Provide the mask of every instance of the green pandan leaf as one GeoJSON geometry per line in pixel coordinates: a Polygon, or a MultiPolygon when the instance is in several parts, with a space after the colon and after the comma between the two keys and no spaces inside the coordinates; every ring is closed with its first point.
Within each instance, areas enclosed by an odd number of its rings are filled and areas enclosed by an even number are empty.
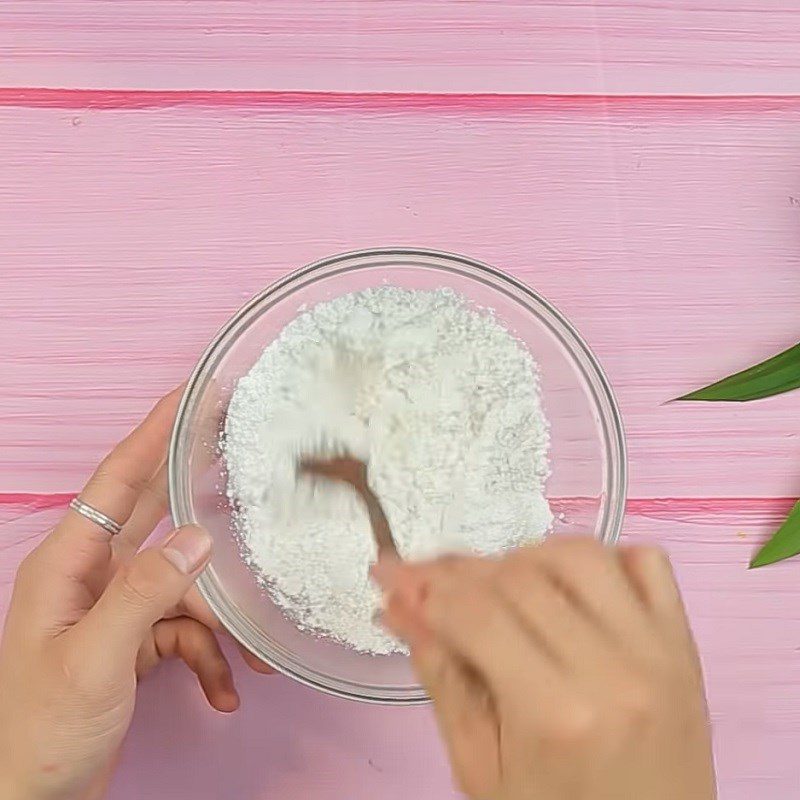
{"type": "Polygon", "coordinates": [[[800,554],[800,501],[793,508],[784,524],[762,548],[751,561],[750,568],[762,567],[800,554]]]}
{"type": "Polygon", "coordinates": [[[784,393],[800,387],[800,343],[793,347],[759,364],[699,390],[676,399],[690,401],[721,401],[746,402],[784,393]]]}

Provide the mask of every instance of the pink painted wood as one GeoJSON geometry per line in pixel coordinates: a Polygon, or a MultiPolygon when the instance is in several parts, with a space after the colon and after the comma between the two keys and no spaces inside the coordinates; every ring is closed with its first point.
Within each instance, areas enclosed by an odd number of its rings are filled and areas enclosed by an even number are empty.
{"type": "Polygon", "coordinates": [[[602,2],[587,0],[557,3],[524,2],[407,0],[272,0],[260,3],[243,0],[195,0],[191,3],[83,0],[44,4],[7,0],[0,7],[0,81],[3,85],[104,88],[368,91],[650,94],[776,94],[800,91],[800,2],[796,0],[705,0],[700,7],[694,0],[602,2]]]}
{"type": "MultiPolygon", "coordinates": [[[[670,397],[797,341],[800,315],[800,63],[800,2],[711,0],[698,11],[691,2],[546,5],[519,3],[198,2],[154,3],[4,3],[0,9],[0,320],[0,610],[6,607],[17,562],[56,520],[95,462],[165,389],[182,379],[213,332],[246,298],[287,270],[334,251],[399,242],[465,252],[513,272],[561,307],[596,349],[619,395],[628,430],[632,471],[627,536],[663,543],[673,555],[706,663],[723,798],[790,800],[800,784],[800,674],[797,561],[749,574],[744,564],[800,492],[798,396],[741,407],[663,405],[670,397]]],[[[263,680],[240,671],[245,707],[231,719],[209,713],[183,671],[169,667],[143,687],[137,717],[112,797],[242,798],[455,798],[428,712],[364,708],[323,698],[279,678],[263,680]]]]}
{"type": "Polygon", "coordinates": [[[398,241],[464,252],[515,272],[563,309],[595,347],[621,396],[633,462],[631,494],[646,497],[696,495],[697,484],[685,476],[703,474],[702,492],[709,495],[792,495],[800,489],[800,445],[793,397],[745,408],[663,405],[672,396],[796,341],[800,302],[797,254],[800,101],[616,101],[604,103],[489,98],[486,105],[428,99],[418,107],[350,95],[331,107],[266,100],[231,108],[199,104],[143,110],[67,108],[63,95],[47,96],[54,108],[0,107],[2,134],[0,216],[15,221],[0,231],[8,309],[5,341],[21,348],[6,357],[0,435],[15,446],[0,451],[0,465],[12,478],[7,490],[68,491],[157,394],[181,378],[216,329],[245,299],[283,272],[328,253],[398,241]]]}

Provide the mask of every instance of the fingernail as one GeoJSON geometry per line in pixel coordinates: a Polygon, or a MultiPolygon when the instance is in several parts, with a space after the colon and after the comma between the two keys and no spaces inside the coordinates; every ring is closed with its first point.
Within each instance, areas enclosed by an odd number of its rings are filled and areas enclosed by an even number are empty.
{"type": "Polygon", "coordinates": [[[199,526],[188,525],[177,530],[164,544],[162,550],[163,555],[182,573],[188,575],[194,572],[203,565],[210,555],[212,543],[211,538],[207,531],[199,526]]]}

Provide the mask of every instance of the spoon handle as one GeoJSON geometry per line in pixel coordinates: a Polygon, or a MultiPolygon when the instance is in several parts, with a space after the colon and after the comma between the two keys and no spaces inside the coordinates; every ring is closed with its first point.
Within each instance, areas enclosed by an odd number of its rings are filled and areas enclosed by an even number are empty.
{"type": "Polygon", "coordinates": [[[378,550],[379,558],[387,557],[399,560],[399,555],[392,535],[390,526],[381,504],[371,489],[364,485],[359,492],[366,506],[373,534],[378,550]]]}
{"type": "Polygon", "coordinates": [[[380,501],[368,485],[366,463],[346,455],[329,459],[303,459],[299,466],[301,471],[332,480],[346,483],[358,494],[366,506],[374,539],[377,546],[379,558],[384,557],[399,559],[399,554],[392,536],[390,526],[380,501]]]}

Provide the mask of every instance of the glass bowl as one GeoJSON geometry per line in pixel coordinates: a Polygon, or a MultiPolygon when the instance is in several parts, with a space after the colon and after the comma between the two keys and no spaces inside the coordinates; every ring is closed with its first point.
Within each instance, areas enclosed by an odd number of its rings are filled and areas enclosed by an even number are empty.
{"type": "Polygon", "coordinates": [[[222,623],[242,645],[279,671],[321,691],[361,701],[400,704],[424,703],[428,698],[417,682],[405,655],[369,656],[300,631],[268,597],[240,555],[225,491],[226,471],[218,446],[223,417],[237,380],[249,371],[264,349],[302,309],[342,294],[384,284],[416,289],[449,287],[493,312],[530,350],[540,366],[544,409],[551,426],[551,473],[546,492],[556,517],[552,534],[590,533],[607,544],[616,541],[623,519],[626,488],[626,457],[620,415],[608,382],[594,355],[563,316],[530,288],[498,270],[465,257],[420,249],[388,248],[337,255],[305,267],[281,279],[250,301],[225,325],[201,357],[187,385],[176,419],[169,454],[169,481],[171,512],[177,526],[196,522],[209,530],[215,543],[211,564],[198,579],[198,588],[222,623]]]}

